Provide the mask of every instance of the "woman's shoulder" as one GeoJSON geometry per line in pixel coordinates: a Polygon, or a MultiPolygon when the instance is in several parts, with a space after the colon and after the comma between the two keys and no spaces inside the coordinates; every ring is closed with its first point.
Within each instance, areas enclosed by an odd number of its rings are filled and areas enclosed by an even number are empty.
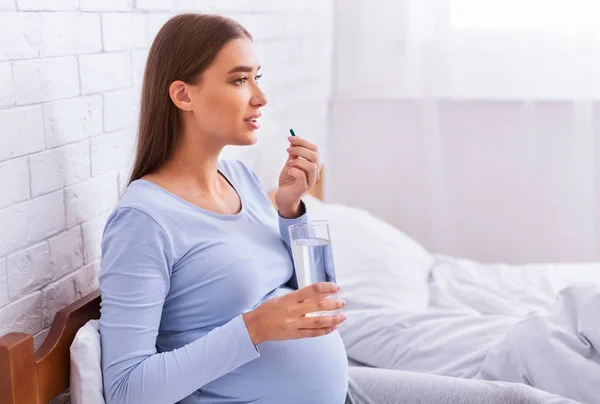
{"type": "Polygon", "coordinates": [[[147,213],[152,216],[157,211],[164,210],[165,203],[169,200],[159,186],[151,181],[144,179],[138,179],[129,184],[123,193],[116,206],[118,208],[123,208],[128,207],[137,209],[147,213]]]}
{"type": "Polygon", "coordinates": [[[118,201],[108,219],[120,219],[128,221],[139,219],[140,220],[148,220],[155,223],[162,228],[162,217],[169,212],[169,198],[165,197],[158,187],[148,180],[136,180],[129,184],[118,201]]]}

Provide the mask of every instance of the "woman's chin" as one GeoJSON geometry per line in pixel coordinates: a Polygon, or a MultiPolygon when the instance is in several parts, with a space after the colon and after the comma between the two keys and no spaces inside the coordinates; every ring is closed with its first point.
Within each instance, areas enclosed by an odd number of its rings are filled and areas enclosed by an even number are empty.
{"type": "Polygon", "coordinates": [[[228,145],[237,146],[248,146],[253,145],[257,143],[258,137],[258,130],[250,128],[244,127],[242,128],[238,128],[237,130],[229,132],[227,143],[228,145]]]}
{"type": "Polygon", "coordinates": [[[258,136],[257,130],[252,130],[254,131],[248,131],[243,134],[244,135],[239,137],[240,145],[253,145],[257,142],[258,138],[257,134],[258,136]]]}

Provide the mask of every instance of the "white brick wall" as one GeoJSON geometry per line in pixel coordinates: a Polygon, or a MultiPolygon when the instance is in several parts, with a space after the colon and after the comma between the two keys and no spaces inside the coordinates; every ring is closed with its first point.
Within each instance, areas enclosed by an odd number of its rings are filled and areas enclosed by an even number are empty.
{"type": "Polygon", "coordinates": [[[47,241],[43,242],[34,246],[18,252],[7,257],[7,265],[9,298],[14,298],[39,289],[49,283],[52,279],[49,250],[47,241]]]}
{"type": "Polygon", "coordinates": [[[98,278],[99,266],[96,261],[67,276],[57,281],[50,284],[42,290],[43,302],[43,323],[44,327],[49,327],[57,311],[66,306],[70,303],[94,291],[98,286],[98,278]]]}
{"type": "Polygon", "coordinates": [[[32,334],[36,333],[44,328],[43,321],[42,302],[42,293],[38,291],[25,296],[19,299],[11,301],[9,304],[0,308],[0,317],[2,320],[0,323],[0,335],[16,330],[32,334]]]}
{"type": "Polygon", "coordinates": [[[67,274],[84,266],[82,229],[79,225],[69,230],[52,237],[48,241],[50,257],[51,271],[53,279],[58,279],[67,274]]]}
{"type": "Polygon", "coordinates": [[[109,133],[91,139],[91,153],[92,175],[95,176],[110,172],[113,172],[123,167],[132,167],[135,141],[135,132],[130,128],[125,130],[109,133]]]}
{"type": "Polygon", "coordinates": [[[17,3],[20,10],[27,11],[78,11],[79,1],[77,0],[55,0],[51,1],[43,0],[17,0],[17,3]]]}
{"type": "Polygon", "coordinates": [[[225,150],[224,157],[243,159],[255,170],[267,188],[272,188],[285,159],[289,127],[325,148],[331,57],[332,0],[135,0],[0,0],[0,190],[0,332],[24,331],[36,334],[36,345],[41,342],[56,310],[97,287],[101,235],[105,221],[128,178],[135,140],[141,83],[149,45],[164,22],[177,12],[190,11],[220,13],[237,19],[252,32],[263,68],[263,86],[271,103],[264,111],[262,128],[257,146],[225,150]]]}
{"type": "MultiPolygon", "coordinates": [[[[132,89],[126,89],[104,93],[104,130],[108,132],[125,129],[131,127],[132,123],[137,123],[137,119],[139,111],[139,106],[140,96],[139,91],[132,89]]],[[[144,61],[146,56],[144,54],[144,61]]]]}
{"type": "Polygon", "coordinates": [[[136,7],[141,10],[158,11],[171,11],[175,10],[176,2],[175,0],[137,0],[136,7]]]}
{"type": "Polygon", "coordinates": [[[128,52],[120,52],[118,53],[106,53],[91,55],[87,55],[79,57],[81,88],[82,94],[98,93],[116,89],[127,88],[131,86],[131,54],[128,52]]]}
{"type": "Polygon", "coordinates": [[[71,227],[93,218],[111,209],[117,201],[118,196],[117,187],[117,173],[113,172],[102,176],[93,178],[92,179],[64,189],[66,209],[66,223],[67,227],[71,227]]]}
{"type": "Polygon", "coordinates": [[[80,5],[81,11],[133,11],[133,6],[134,0],[80,0],[80,5]]]}
{"type": "Polygon", "coordinates": [[[100,258],[101,251],[100,246],[104,225],[108,218],[108,214],[100,216],[82,224],[83,236],[83,250],[84,262],[88,264],[93,262],[100,258]]]}
{"type": "Polygon", "coordinates": [[[145,14],[121,13],[107,13],[102,16],[103,39],[104,51],[119,51],[137,48],[144,48],[147,44],[147,28],[149,16],[145,14]]]}
{"type": "Polygon", "coordinates": [[[102,133],[102,123],[103,119],[102,108],[102,95],[92,95],[51,102],[43,104],[46,147],[50,148],[82,140],[98,134],[102,133]]]}
{"type": "Polygon", "coordinates": [[[40,43],[41,17],[38,13],[0,12],[0,61],[7,60],[13,60],[36,57],[40,52],[40,43]]]}
{"type": "Polygon", "coordinates": [[[100,24],[100,16],[95,14],[85,13],[41,13],[40,46],[40,57],[93,53],[101,51],[102,43],[100,24]]]}
{"type": "Polygon", "coordinates": [[[13,64],[14,75],[15,100],[16,104],[29,104],[72,97],[79,95],[79,84],[77,60],[74,56],[63,57],[44,59],[37,59],[18,61],[13,64]],[[56,80],[56,77],[63,77],[62,81],[56,80]]]}
{"type": "Polygon", "coordinates": [[[133,87],[136,91],[137,97],[139,102],[140,94],[139,90],[142,86],[144,70],[148,53],[148,50],[137,50],[132,52],[132,73],[133,87]]]}
{"type": "Polygon", "coordinates": [[[44,133],[44,124],[41,105],[0,110],[0,130],[2,130],[2,136],[0,136],[0,161],[7,159],[16,157],[43,150],[45,146],[44,133]]]}
{"type": "Polygon", "coordinates": [[[10,106],[14,101],[14,91],[11,66],[8,62],[0,63],[0,87],[3,91],[0,91],[0,108],[4,108],[10,106]]]}
{"type": "Polygon", "coordinates": [[[10,10],[15,10],[16,8],[16,4],[14,0],[0,0],[0,9],[1,11],[10,10]]]}
{"type": "Polygon", "coordinates": [[[30,195],[29,182],[29,171],[27,157],[21,157],[0,163],[0,182],[5,187],[3,192],[0,196],[0,209],[24,200],[28,199],[30,195]]]}
{"type": "Polygon", "coordinates": [[[0,232],[0,255],[5,256],[20,249],[38,242],[65,229],[65,211],[63,191],[57,191],[51,193],[9,206],[0,210],[0,222],[2,225],[0,232]]]}
{"type": "Polygon", "coordinates": [[[86,139],[82,141],[51,149],[38,153],[29,156],[29,167],[31,175],[31,192],[32,196],[36,196],[50,192],[88,179],[91,175],[90,146],[90,141],[86,139]]]}
{"type": "Polygon", "coordinates": [[[7,276],[6,259],[1,259],[0,262],[0,308],[9,302],[8,294],[8,283],[7,276]]]}

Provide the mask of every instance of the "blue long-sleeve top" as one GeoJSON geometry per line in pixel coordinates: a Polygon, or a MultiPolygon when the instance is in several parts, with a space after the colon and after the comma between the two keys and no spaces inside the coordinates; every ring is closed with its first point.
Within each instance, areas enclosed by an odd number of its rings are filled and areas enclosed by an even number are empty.
{"type": "Polygon", "coordinates": [[[266,300],[292,291],[293,269],[287,226],[306,219],[306,215],[289,220],[278,215],[253,172],[239,161],[220,161],[218,170],[238,192],[243,206],[238,214],[224,215],[205,210],[184,200],[149,181],[137,180],[130,184],[108,219],[103,233],[100,284],[102,298],[100,324],[104,392],[107,404],[136,403],[254,403],[273,404],[344,403],[347,390],[347,358],[343,343],[337,331],[322,337],[282,341],[270,341],[255,346],[250,339],[242,314],[255,308],[266,300]]]}

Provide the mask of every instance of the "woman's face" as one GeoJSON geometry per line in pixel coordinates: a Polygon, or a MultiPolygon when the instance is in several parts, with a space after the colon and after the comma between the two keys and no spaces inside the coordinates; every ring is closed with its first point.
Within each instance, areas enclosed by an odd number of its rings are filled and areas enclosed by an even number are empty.
{"type": "Polygon", "coordinates": [[[202,74],[199,83],[190,88],[191,107],[195,124],[201,133],[206,135],[214,141],[223,145],[250,145],[255,143],[257,139],[256,131],[260,127],[259,118],[261,113],[260,109],[267,103],[266,97],[259,87],[258,81],[260,77],[258,60],[251,39],[243,38],[231,41],[221,49],[213,63],[202,74]]]}

